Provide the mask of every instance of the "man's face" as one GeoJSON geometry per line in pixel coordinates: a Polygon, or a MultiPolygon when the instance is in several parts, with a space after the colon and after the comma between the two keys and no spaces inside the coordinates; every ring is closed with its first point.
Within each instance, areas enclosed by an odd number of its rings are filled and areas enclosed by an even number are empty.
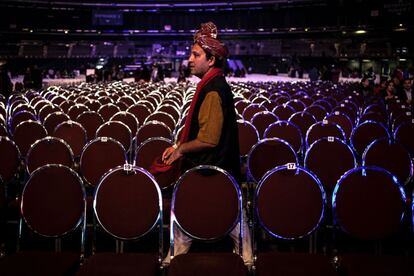
{"type": "Polygon", "coordinates": [[[411,80],[404,80],[403,85],[404,89],[409,90],[411,87],[411,80]]]}
{"type": "Polygon", "coordinates": [[[207,59],[205,51],[198,44],[194,44],[192,48],[191,54],[189,60],[189,68],[191,69],[191,73],[196,76],[200,78],[202,78],[204,75],[210,68],[214,63],[213,58],[207,59]]]}

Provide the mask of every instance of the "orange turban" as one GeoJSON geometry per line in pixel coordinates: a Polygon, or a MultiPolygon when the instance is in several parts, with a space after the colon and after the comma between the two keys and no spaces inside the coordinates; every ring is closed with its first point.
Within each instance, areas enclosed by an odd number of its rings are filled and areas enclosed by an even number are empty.
{"type": "Polygon", "coordinates": [[[215,24],[211,22],[201,23],[201,28],[195,33],[194,38],[194,42],[200,45],[203,49],[203,50],[220,59],[224,59],[228,57],[229,53],[227,48],[224,43],[220,42],[217,38],[218,33],[217,28],[215,24]]]}

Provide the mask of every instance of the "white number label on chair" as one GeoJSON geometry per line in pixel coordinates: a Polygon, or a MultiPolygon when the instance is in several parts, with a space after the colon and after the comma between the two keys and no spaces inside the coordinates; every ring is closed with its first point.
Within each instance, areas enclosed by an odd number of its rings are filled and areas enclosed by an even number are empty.
{"type": "Polygon", "coordinates": [[[328,124],[328,120],[324,119],[322,122],[323,125],[327,125],[328,124]]]}
{"type": "Polygon", "coordinates": [[[408,116],[411,116],[411,112],[406,112],[407,117],[408,116]]]}
{"type": "Polygon", "coordinates": [[[328,142],[334,142],[334,137],[332,136],[328,136],[328,142]]]}
{"type": "Polygon", "coordinates": [[[101,137],[101,142],[107,142],[108,140],[108,138],[106,137],[101,137]]]}
{"type": "Polygon", "coordinates": [[[296,168],[296,163],[287,163],[287,169],[290,170],[295,170],[296,168]]]}
{"type": "Polygon", "coordinates": [[[127,172],[128,172],[132,170],[132,165],[127,163],[123,165],[123,170],[127,172]]]}

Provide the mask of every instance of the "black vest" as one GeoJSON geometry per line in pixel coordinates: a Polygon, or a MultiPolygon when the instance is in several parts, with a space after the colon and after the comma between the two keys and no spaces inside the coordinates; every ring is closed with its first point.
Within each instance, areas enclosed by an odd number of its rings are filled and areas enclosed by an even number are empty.
{"type": "Polygon", "coordinates": [[[223,76],[217,76],[208,82],[200,92],[198,99],[196,103],[191,123],[188,142],[189,141],[196,139],[199,131],[198,115],[202,103],[208,93],[214,91],[218,92],[222,102],[223,120],[223,125],[220,139],[218,144],[216,147],[193,153],[186,154],[185,156],[190,166],[205,165],[215,165],[229,172],[239,184],[241,179],[239,145],[237,119],[235,111],[233,96],[230,87],[223,76]]]}

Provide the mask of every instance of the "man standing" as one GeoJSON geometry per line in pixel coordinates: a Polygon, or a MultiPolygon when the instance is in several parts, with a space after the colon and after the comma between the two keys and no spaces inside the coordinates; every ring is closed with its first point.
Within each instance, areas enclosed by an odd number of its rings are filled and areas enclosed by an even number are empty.
{"type": "Polygon", "coordinates": [[[412,85],[412,80],[410,79],[404,79],[403,84],[402,90],[398,92],[398,95],[401,99],[403,101],[407,104],[409,105],[412,104],[412,96],[413,92],[412,85]]]}
{"type": "MultiPolygon", "coordinates": [[[[166,165],[170,165],[179,160],[181,161],[181,172],[198,165],[215,165],[229,172],[240,183],[240,161],[237,122],[233,97],[230,87],[224,77],[222,68],[228,55],[227,47],[217,39],[217,28],[212,22],[201,24],[201,29],[196,32],[189,62],[190,72],[201,79],[197,86],[185,123],[184,130],[180,140],[175,146],[167,148],[162,155],[162,160],[166,165]]],[[[175,227],[174,255],[184,254],[188,252],[192,240],[175,227]]],[[[243,256],[245,263],[249,265],[253,263],[249,232],[246,225],[244,225],[243,256]]],[[[229,234],[234,241],[236,251],[239,245],[237,237],[238,226],[229,234]]],[[[168,264],[170,260],[168,255],[163,264],[168,264]]]]}
{"type": "Polygon", "coordinates": [[[217,30],[214,24],[210,22],[202,25],[201,29],[196,33],[189,62],[191,73],[200,78],[199,82],[186,119],[183,133],[179,142],[173,147],[167,148],[163,154],[162,159],[165,164],[170,165],[177,160],[182,158],[185,164],[182,173],[191,167],[199,165],[214,165],[226,170],[238,181],[240,180],[240,163],[237,122],[231,90],[224,77],[222,67],[228,55],[228,49],[217,38],[217,30]]]}

